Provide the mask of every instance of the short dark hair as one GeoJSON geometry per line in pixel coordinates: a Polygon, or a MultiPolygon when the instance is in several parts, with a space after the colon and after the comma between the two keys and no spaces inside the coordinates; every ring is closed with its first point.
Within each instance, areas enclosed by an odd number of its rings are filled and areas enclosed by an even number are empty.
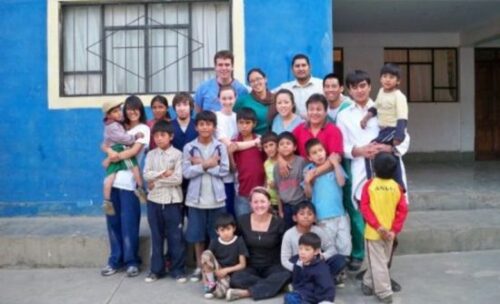
{"type": "Polygon", "coordinates": [[[397,165],[398,161],[395,156],[390,153],[384,152],[380,152],[375,156],[374,163],[374,169],[376,176],[382,179],[389,179],[393,178],[397,165]]]}
{"type": "Polygon", "coordinates": [[[215,128],[217,125],[217,118],[214,112],[206,110],[204,110],[196,114],[195,119],[195,125],[199,125],[197,124],[202,121],[214,123],[213,124],[215,128]]]}
{"type": "Polygon", "coordinates": [[[338,74],[334,73],[330,73],[325,76],[324,75],[323,82],[323,88],[325,85],[326,80],[331,79],[337,79],[340,86],[343,86],[343,79],[338,74]]]}
{"type": "Polygon", "coordinates": [[[216,63],[217,59],[230,59],[232,64],[234,64],[234,56],[232,52],[228,50],[221,50],[217,52],[216,53],[214,56],[214,66],[216,63]]]}
{"type": "Polygon", "coordinates": [[[308,108],[310,104],[315,103],[321,103],[326,111],[328,108],[328,102],[326,98],[323,94],[318,93],[314,93],[316,94],[313,94],[307,99],[306,104],[306,109],[308,108]]]}
{"type": "Polygon", "coordinates": [[[310,138],[312,139],[307,140],[305,146],[307,154],[308,155],[311,148],[317,145],[319,145],[323,146],[323,145],[319,139],[315,138],[310,138]]]}
{"type": "Polygon", "coordinates": [[[286,131],[281,133],[278,135],[278,143],[284,139],[290,140],[296,147],[297,145],[297,140],[293,134],[294,133],[288,132],[290,131],[286,131]]]}
{"type": "Polygon", "coordinates": [[[244,107],[237,111],[236,115],[236,119],[237,121],[242,120],[251,120],[252,122],[256,122],[257,120],[255,112],[253,109],[246,107],[244,107]]]}
{"type": "Polygon", "coordinates": [[[269,142],[273,142],[277,144],[278,144],[278,135],[274,132],[271,131],[266,133],[261,137],[261,144],[262,146],[267,143],[269,142]]]}
{"type": "Polygon", "coordinates": [[[259,68],[253,68],[249,70],[247,74],[247,81],[250,82],[250,79],[249,78],[251,74],[255,72],[259,74],[264,78],[266,78],[266,74],[259,68]]]}
{"type": "Polygon", "coordinates": [[[220,86],[218,93],[218,97],[220,98],[221,91],[222,92],[228,90],[228,91],[232,91],[234,93],[235,99],[237,96],[237,92],[235,88],[233,86],[229,85],[222,85],[224,86],[220,86]]]}
{"type": "Polygon", "coordinates": [[[151,133],[154,134],[158,132],[164,132],[170,134],[168,135],[172,135],[174,134],[174,130],[172,124],[164,120],[159,120],[161,121],[156,122],[153,126],[151,133]]]}
{"type": "Polygon", "coordinates": [[[226,213],[222,213],[216,218],[215,223],[215,229],[224,228],[229,226],[236,227],[236,223],[235,219],[232,214],[226,213]]]}
{"type": "Polygon", "coordinates": [[[178,104],[186,102],[189,104],[191,110],[195,109],[194,108],[194,101],[191,95],[187,92],[180,92],[176,94],[175,93],[174,99],[173,97],[172,103],[174,110],[178,104]]]}
{"type": "Polygon", "coordinates": [[[304,233],[299,239],[299,245],[311,246],[314,250],[322,248],[321,247],[321,240],[319,236],[316,233],[312,232],[306,232],[308,233],[304,233]]]}
{"type": "Polygon", "coordinates": [[[304,55],[306,54],[298,53],[300,54],[296,54],[292,59],[291,66],[293,67],[294,64],[296,60],[301,59],[305,59],[308,65],[310,65],[310,61],[308,57],[308,56],[304,55]]]}
{"type": "Polygon", "coordinates": [[[296,111],[296,106],[294,97],[293,92],[288,89],[284,88],[283,88],[279,90],[274,94],[274,103],[276,107],[276,105],[277,97],[282,94],[288,95],[289,96],[292,103],[292,112],[295,113],[296,111]]]}
{"type": "Polygon", "coordinates": [[[314,204],[310,201],[308,200],[304,200],[300,202],[293,208],[293,215],[297,215],[299,211],[306,209],[310,209],[316,216],[316,210],[314,204]]]}
{"type": "Polygon", "coordinates": [[[370,77],[368,73],[362,70],[355,70],[355,71],[348,73],[346,77],[346,81],[345,81],[348,88],[355,86],[364,81],[366,81],[370,86],[371,82],[370,77]]]}
{"type": "Polygon", "coordinates": [[[401,71],[400,67],[396,64],[392,63],[388,63],[384,64],[380,71],[380,76],[384,75],[385,74],[389,74],[394,76],[398,78],[396,79],[400,79],[401,75],[401,71]]]}

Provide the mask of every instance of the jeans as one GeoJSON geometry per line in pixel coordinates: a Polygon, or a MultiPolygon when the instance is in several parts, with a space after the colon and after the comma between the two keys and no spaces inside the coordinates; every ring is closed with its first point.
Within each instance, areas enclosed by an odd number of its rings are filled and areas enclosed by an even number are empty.
{"type": "Polygon", "coordinates": [[[234,183],[224,183],[226,196],[226,211],[231,214],[236,218],[237,216],[235,210],[235,187],[234,183]]]}
{"type": "Polygon", "coordinates": [[[118,269],[124,266],[138,266],[141,262],[138,255],[139,243],[139,231],[141,210],[139,201],[133,191],[124,190],[112,187],[111,201],[115,210],[115,215],[107,215],[106,218],[108,234],[110,245],[110,255],[108,261],[108,265],[115,269],[118,269]]]}
{"type": "Polygon", "coordinates": [[[183,234],[183,212],[181,203],[163,205],[148,201],[147,206],[147,216],[151,234],[151,272],[162,277],[165,273],[165,263],[164,248],[165,238],[167,241],[168,255],[171,260],[170,274],[174,277],[185,274],[185,263],[186,249],[183,234]]]}
{"type": "Polygon", "coordinates": [[[285,227],[285,231],[289,229],[295,225],[294,220],[293,222],[294,206],[292,205],[287,203],[283,203],[283,208],[285,227]]]}
{"type": "Polygon", "coordinates": [[[237,195],[235,201],[234,210],[235,208],[236,217],[239,217],[245,214],[249,214],[251,212],[250,205],[250,201],[248,197],[237,195]]]}

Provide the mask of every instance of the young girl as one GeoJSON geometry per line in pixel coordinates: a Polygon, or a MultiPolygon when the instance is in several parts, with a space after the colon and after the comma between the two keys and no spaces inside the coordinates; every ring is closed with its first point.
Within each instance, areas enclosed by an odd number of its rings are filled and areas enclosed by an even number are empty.
{"type": "MultiPolygon", "coordinates": [[[[121,107],[122,102],[116,101],[103,103],[102,110],[105,115],[104,141],[103,144],[110,152],[120,152],[125,150],[127,146],[132,146],[136,140],[144,137],[143,133],[139,132],[134,135],[128,134],[122,124],[123,118],[121,107]]],[[[106,169],[106,177],[104,181],[103,192],[104,199],[102,208],[107,215],[114,215],[115,213],[111,199],[111,194],[112,186],[115,180],[116,173],[121,170],[131,170],[133,174],[137,187],[136,193],[141,202],[145,202],[145,194],[143,190],[143,180],[135,157],[125,159],[112,163],[105,159],[106,169]]]]}
{"type": "Polygon", "coordinates": [[[303,180],[303,172],[306,162],[303,158],[295,154],[297,147],[297,142],[292,133],[285,131],[278,136],[278,153],[281,160],[287,164],[288,170],[288,176],[281,176],[279,170],[279,166],[275,166],[274,171],[274,180],[278,193],[283,205],[283,210],[286,229],[291,228],[294,224],[292,217],[293,217],[293,207],[302,201],[306,199],[306,197],[301,184],[303,180]]]}
{"type": "Polygon", "coordinates": [[[290,90],[286,89],[280,89],[275,95],[275,102],[278,113],[274,119],[272,125],[272,131],[279,135],[280,134],[285,131],[292,132],[296,126],[303,122],[303,119],[299,116],[295,114],[296,110],[296,106],[294,100],[293,94],[290,90]]]}
{"type": "MultiPolygon", "coordinates": [[[[160,95],[156,95],[151,101],[151,108],[153,115],[153,119],[149,120],[147,124],[151,130],[155,123],[159,121],[164,120],[170,122],[171,118],[168,112],[169,107],[168,104],[168,100],[164,97],[160,95]]],[[[156,144],[151,135],[149,150],[156,148],[156,144]]]]}
{"type": "Polygon", "coordinates": [[[261,141],[262,147],[267,157],[266,161],[264,162],[264,166],[266,177],[266,188],[271,197],[271,205],[275,214],[283,218],[283,212],[282,205],[279,198],[274,180],[274,167],[276,166],[278,158],[278,137],[276,133],[272,132],[268,132],[262,136],[261,141]]]}
{"type": "Polygon", "coordinates": [[[215,228],[217,232],[218,238],[211,240],[208,250],[204,251],[201,258],[203,277],[203,281],[205,289],[205,298],[224,298],[229,287],[230,275],[236,271],[243,270],[246,266],[246,259],[249,254],[243,238],[239,237],[235,234],[236,230],[236,223],[234,218],[231,214],[226,213],[219,215],[215,222],[215,228]]]}

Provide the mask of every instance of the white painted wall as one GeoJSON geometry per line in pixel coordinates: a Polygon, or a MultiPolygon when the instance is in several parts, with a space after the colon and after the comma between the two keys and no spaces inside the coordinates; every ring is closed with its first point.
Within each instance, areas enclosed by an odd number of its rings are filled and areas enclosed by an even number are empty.
{"type": "MultiPolygon", "coordinates": [[[[435,103],[431,104],[419,103],[410,103],[409,130],[412,139],[411,152],[459,151],[463,152],[474,151],[474,49],[461,47],[459,51],[459,103],[435,103]]],[[[372,98],[374,98],[379,87],[378,79],[379,71],[383,63],[383,47],[460,47],[460,35],[456,33],[392,33],[384,34],[362,33],[335,33],[334,40],[335,47],[342,47],[344,51],[344,73],[357,69],[362,69],[368,72],[372,78],[372,98]]]]}

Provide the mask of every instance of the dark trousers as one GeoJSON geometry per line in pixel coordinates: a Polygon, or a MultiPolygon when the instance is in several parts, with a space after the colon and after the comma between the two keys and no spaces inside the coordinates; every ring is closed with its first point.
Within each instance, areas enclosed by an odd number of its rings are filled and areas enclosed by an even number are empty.
{"type": "Polygon", "coordinates": [[[165,263],[164,248],[165,238],[167,241],[168,255],[171,260],[170,273],[174,278],[179,275],[185,274],[185,261],[186,249],[183,234],[183,209],[181,203],[169,204],[165,205],[155,203],[148,201],[147,206],[147,216],[151,234],[151,264],[150,266],[151,272],[162,277],[165,273],[165,263]]]}
{"type": "Polygon", "coordinates": [[[235,210],[235,187],[234,183],[224,183],[226,198],[226,202],[225,200],[226,206],[226,211],[234,216],[236,220],[237,216],[235,210]]]}
{"type": "Polygon", "coordinates": [[[280,265],[271,265],[273,266],[259,268],[248,266],[243,270],[235,272],[231,275],[231,279],[230,284],[232,288],[248,289],[252,298],[258,300],[270,298],[278,294],[285,285],[290,281],[291,273],[280,265]]]}
{"type": "Polygon", "coordinates": [[[141,262],[138,255],[139,243],[139,231],[141,210],[139,200],[133,191],[124,190],[116,188],[112,188],[111,197],[111,201],[115,211],[115,215],[107,215],[106,219],[110,248],[110,255],[108,259],[108,265],[113,268],[118,269],[124,266],[138,266],[141,262]]]}
{"type": "Polygon", "coordinates": [[[283,211],[284,217],[283,217],[285,224],[285,231],[289,229],[294,226],[295,226],[295,224],[293,220],[294,206],[290,204],[286,203],[283,203],[283,211]]]}
{"type": "Polygon", "coordinates": [[[347,262],[346,261],[346,257],[342,255],[338,254],[336,254],[325,261],[328,266],[333,277],[333,278],[337,277],[340,273],[346,266],[347,262]]]}

